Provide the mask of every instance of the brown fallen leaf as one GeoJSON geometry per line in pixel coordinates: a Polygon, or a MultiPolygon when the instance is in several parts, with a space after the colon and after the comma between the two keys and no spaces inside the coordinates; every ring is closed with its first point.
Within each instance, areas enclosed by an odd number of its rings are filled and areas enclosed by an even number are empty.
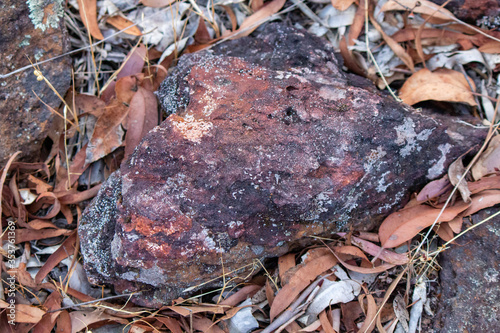
{"type": "Polygon", "coordinates": [[[496,41],[489,41],[480,46],[478,49],[481,52],[492,54],[499,54],[500,52],[500,42],[496,41]]]}
{"type": "Polygon", "coordinates": [[[218,303],[220,305],[224,305],[235,306],[239,304],[248,298],[253,296],[256,292],[260,290],[262,287],[258,285],[247,285],[242,288],[224,300],[218,303]]]}
{"type": "MultiPolygon", "coordinates": [[[[430,100],[467,103],[472,106],[477,105],[468,83],[463,74],[459,72],[443,68],[432,72],[426,68],[424,68],[415,73],[407,79],[400,91],[399,97],[407,104],[412,105],[422,101],[430,100]]],[[[475,90],[475,85],[472,89],[475,90]]],[[[472,80],[468,81],[472,83],[472,80]]]]}
{"type": "Polygon", "coordinates": [[[92,162],[96,161],[117,149],[123,144],[124,131],[122,128],[121,123],[126,119],[129,109],[129,108],[117,99],[113,99],[106,109],[103,115],[97,120],[94,132],[86,150],[86,163],[89,164],[92,162]]]}
{"type": "Polygon", "coordinates": [[[117,16],[112,16],[107,19],[105,23],[108,23],[117,29],[120,30],[127,29],[123,31],[123,32],[135,36],[142,36],[142,33],[140,29],[131,21],[126,18],[119,15],[115,15],[117,16]],[[129,27],[128,29],[125,28],[129,27]]]}
{"type": "Polygon", "coordinates": [[[200,331],[204,333],[226,333],[221,329],[209,319],[204,317],[200,317],[194,316],[192,320],[192,326],[194,330],[200,331]]]}
{"type": "Polygon", "coordinates": [[[44,278],[49,274],[51,270],[55,267],[64,259],[73,254],[74,254],[77,235],[75,230],[61,245],[55,252],[51,254],[44,264],[37,273],[35,277],[35,283],[41,283],[44,278]]]}
{"type": "Polygon", "coordinates": [[[331,3],[334,8],[340,11],[344,11],[349,7],[356,1],[354,0],[331,0],[331,3]]]}
{"type": "Polygon", "coordinates": [[[478,180],[487,175],[495,173],[500,171],[500,134],[491,139],[487,149],[483,152],[479,158],[473,166],[471,170],[474,179],[478,180]]]}
{"type": "Polygon", "coordinates": [[[286,272],[290,270],[291,268],[295,267],[295,254],[291,253],[288,253],[278,258],[279,277],[281,282],[281,286],[283,286],[288,283],[288,278],[290,277],[285,278],[286,274],[286,272]]]}
{"type": "Polygon", "coordinates": [[[45,239],[59,236],[64,235],[68,235],[74,231],[63,229],[47,229],[49,228],[38,230],[30,229],[21,229],[16,229],[16,236],[15,243],[17,244],[29,241],[45,239]]]}
{"type": "Polygon", "coordinates": [[[282,8],[286,1],[287,0],[274,0],[269,2],[256,12],[250,16],[245,19],[242,23],[239,29],[233,32],[233,34],[236,33],[240,37],[248,36],[251,33],[261,24],[265,21],[264,20],[278,12],[282,8]]]}
{"type": "Polygon", "coordinates": [[[435,18],[440,19],[446,21],[452,21],[455,17],[451,12],[430,1],[424,0],[389,0],[382,6],[381,10],[382,12],[389,11],[405,11],[410,10],[411,12],[428,15],[432,15],[434,19],[435,18]]]}
{"type": "Polygon", "coordinates": [[[319,315],[319,318],[321,325],[322,328],[325,333],[336,333],[332,326],[332,324],[329,318],[328,317],[327,310],[323,310],[319,315]]]}
{"type": "MultiPolygon", "coordinates": [[[[47,313],[43,315],[42,319],[33,327],[32,332],[35,333],[50,333],[54,327],[56,323],[56,321],[60,314],[60,312],[50,312],[52,313],[47,313]]],[[[57,289],[51,293],[46,299],[42,307],[48,311],[56,310],[60,308],[61,306],[62,299],[61,295],[57,289]]]]}
{"type": "Polygon", "coordinates": [[[366,240],[353,236],[352,235],[351,240],[352,244],[359,247],[360,249],[369,254],[387,262],[391,264],[401,265],[405,264],[410,260],[406,254],[397,253],[380,247],[366,240]]]}
{"type": "Polygon", "coordinates": [[[440,216],[441,209],[442,208],[436,208],[425,205],[419,205],[396,212],[388,216],[382,223],[379,229],[379,235],[383,248],[392,248],[398,246],[417,235],[423,229],[432,225],[440,214],[438,221],[436,222],[450,221],[468,208],[470,204],[462,202],[458,202],[455,206],[447,207],[440,216]]]}
{"type": "Polygon", "coordinates": [[[142,139],[148,132],[158,125],[159,117],[157,99],[153,92],[139,86],[137,91],[134,95],[130,102],[128,115],[127,116],[127,132],[125,138],[125,159],[131,154],[142,139]]]}
{"type": "Polygon", "coordinates": [[[74,311],[70,312],[71,325],[74,332],[78,332],[87,329],[89,325],[100,322],[107,321],[111,321],[125,325],[128,324],[128,320],[112,316],[107,314],[102,311],[98,310],[82,310],[78,311],[74,311]]]}
{"type": "Polygon", "coordinates": [[[469,188],[472,194],[476,194],[480,192],[485,190],[500,189],[500,175],[496,175],[498,176],[494,176],[484,177],[477,181],[473,182],[469,182],[469,188]]]}
{"type": "Polygon", "coordinates": [[[156,319],[162,323],[173,333],[182,333],[182,331],[181,327],[179,323],[176,319],[168,317],[163,317],[157,316],[156,319]]]}
{"type": "Polygon", "coordinates": [[[24,304],[16,304],[15,309],[16,307],[16,313],[14,321],[18,323],[30,323],[35,324],[39,322],[45,314],[45,311],[35,306],[24,304]]]}
{"type": "Polygon", "coordinates": [[[275,298],[272,306],[270,310],[270,318],[272,320],[289,306],[300,293],[314,280],[321,274],[325,272],[337,264],[337,260],[332,253],[328,253],[314,260],[310,261],[299,269],[296,272],[290,279],[289,283],[284,286],[278,293],[275,298]]]}
{"type": "Polygon", "coordinates": [[[71,323],[71,319],[69,314],[68,311],[64,310],[65,311],[61,311],[57,319],[56,324],[56,332],[73,332],[71,323]]]}
{"type": "Polygon", "coordinates": [[[377,305],[374,298],[368,291],[365,286],[362,286],[366,294],[359,294],[358,300],[365,314],[365,319],[359,330],[360,333],[368,333],[372,332],[376,324],[375,319],[377,315],[377,305]],[[363,308],[364,303],[363,301],[366,296],[367,302],[367,308],[365,311],[363,308]]]}
{"type": "Polygon", "coordinates": [[[90,33],[92,37],[100,40],[104,39],[104,38],[98,26],[97,17],[97,0],[77,0],[78,2],[80,16],[82,21],[84,25],[90,33]]]}
{"type": "Polygon", "coordinates": [[[448,222],[443,222],[439,225],[436,225],[433,229],[443,241],[448,242],[452,239],[454,235],[452,230],[448,222]]]}

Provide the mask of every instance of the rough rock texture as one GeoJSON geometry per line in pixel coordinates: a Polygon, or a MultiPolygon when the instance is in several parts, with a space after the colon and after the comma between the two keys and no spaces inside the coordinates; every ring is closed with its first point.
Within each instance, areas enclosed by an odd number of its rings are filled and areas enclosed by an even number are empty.
{"type": "MultiPolygon", "coordinates": [[[[500,0],[451,0],[445,7],[453,13],[458,18],[474,24],[483,25],[489,29],[498,29],[500,26],[500,0]]],[[[445,0],[432,0],[435,4],[441,5],[447,1],[445,0]]]]}
{"type": "MultiPolygon", "coordinates": [[[[182,57],[176,70],[164,83],[159,94],[164,110],[171,114],[164,122],[149,133],[121,169],[110,177],[83,216],[80,227],[81,247],[89,277],[95,283],[112,283],[119,291],[146,290],[135,302],[155,306],[179,296],[187,296],[181,290],[214,279],[222,274],[221,259],[226,273],[251,264],[252,260],[279,256],[302,243],[310,242],[309,235],[324,235],[353,226],[357,229],[370,229],[403,203],[410,193],[426,182],[444,173],[447,165],[470,147],[480,143],[484,134],[447,116],[421,113],[378,92],[364,80],[340,72],[331,47],[313,36],[282,25],[269,25],[259,38],[246,38],[222,44],[213,50],[182,57]]],[[[214,280],[203,287],[221,286],[221,280],[214,280]]],[[[243,277],[250,270],[237,272],[243,277]]]]}
{"type": "MultiPolygon", "coordinates": [[[[0,4],[0,60],[0,75],[4,75],[30,64],[28,57],[34,62],[41,61],[60,55],[67,51],[67,38],[63,23],[63,11],[64,2],[60,0],[44,1],[2,0],[0,4]]],[[[44,81],[39,82],[31,69],[24,71],[4,78],[0,77],[0,165],[4,164],[11,154],[18,150],[22,151],[22,157],[36,160],[39,155],[42,143],[52,125],[54,116],[51,112],[35,95],[33,91],[47,104],[56,109],[61,102],[44,81]]],[[[66,93],[71,81],[71,70],[69,58],[64,57],[47,63],[40,66],[41,71],[62,96],[66,93]]]]}
{"type": "MultiPolygon", "coordinates": [[[[457,245],[452,246],[440,256],[439,262],[442,267],[440,275],[441,280],[442,294],[438,307],[437,317],[434,322],[435,332],[449,333],[476,332],[498,332],[500,327],[500,255],[498,248],[500,241],[500,217],[498,216],[472,230],[457,240],[457,245]]],[[[480,211],[472,217],[472,222],[477,223],[497,212],[500,207],[480,211]]]]}

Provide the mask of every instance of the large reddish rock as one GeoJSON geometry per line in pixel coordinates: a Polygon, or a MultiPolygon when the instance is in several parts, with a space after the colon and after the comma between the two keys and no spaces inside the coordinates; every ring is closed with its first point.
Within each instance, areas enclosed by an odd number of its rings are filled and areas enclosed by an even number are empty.
{"type": "MultiPolygon", "coordinates": [[[[26,66],[30,66],[30,62],[42,61],[60,56],[67,51],[69,45],[63,17],[64,1],[60,0],[36,1],[12,0],[1,0],[0,5],[0,80],[0,167],[14,152],[21,150],[21,157],[27,160],[38,160],[43,142],[53,127],[56,117],[44,103],[55,109],[61,104],[60,100],[47,84],[43,81],[38,81],[31,68],[11,75],[9,74],[26,66]]],[[[39,66],[40,70],[58,92],[64,96],[71,83],[71,65],[69,57],[60,57],[39,66]]]]}
{"type": "Polygon", "coordinates": [[[341,73],[331,46],[305,32],[279,25],[269,25],[259,38],[245,38],[222,44],[212,50],[182,57],[176,70],[162,85],[159,96],[164,109],[171,116],[147,135],[128,160],[110,177],[83,216],[79,230],[82,252],[89,277],[93,283],[111,283],[119,292],[144,290],[134,301],[144,305],[157,306],[179,296],[186,297],[192,293],[183,293],[183,289],[205,283],[202,288],[221,287],[221,274],[241,269],[237,274],[242,277],[251,270],[252,260],[280,256],[293,248],[310,242],[312,235],[326,236],[352,226],[359,230],[371,229],[403,203],[412,192],[428,181],[443,174],[451,161],[480,142],[485,134],[449,116],[417,111],[378,92],[365,79],[341,73]]]}

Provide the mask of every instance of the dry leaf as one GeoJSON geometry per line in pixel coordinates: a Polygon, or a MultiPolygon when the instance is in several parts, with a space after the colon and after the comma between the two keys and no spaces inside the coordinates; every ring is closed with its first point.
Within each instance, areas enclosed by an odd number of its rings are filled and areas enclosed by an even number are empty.
{"type": "Polygon", "coordinates": [[[80,311],[74,311],[70,312],[71,323],[73,332],[78,332],[87,328],[91,324],[109,320],[112,321],[123,324],[128,324],[128,320],[112,316],[105,313],[101,311],[97,310],[91,311],[84,310],[80,311]]]}
{"type": "Polygon", "coordinates": [[[262,287],[258,285],[247,285],[242,288],[238,291],[224,300],[218,303],[220,305],[224,305],[235,306],[239,304],[248,298],[253,296],[256,292],[260,290],[262,287]]]}
{"type": "Polygon", "coordinates": [[[369,254],[385,261],[390,264],[401,265],[405,264],[410,260],[406,254],[402,254],[391,251],[387,249],[382,248],[370,242],[357,237],[352,236],[351,239],[352,244],[357,246],[364,251],[369,254]]]}
{"type": "Polygon", "coordinates": [[[382,36],[384,40],[391,49],[403,62],[413,73],[414,67],[413,60],[411,57],[402,46],[384,32],[384,31],[377,21],[373,17],[370,13],[370,20],[373,25],[376,29],[382,36]]]}
{"type": "Polygon", "coordinates": [[[276,13],[282,8],[286,1],[287,0],[273,0],[253,14],[245,19],[238,30],[236,32],[239,37],[247,36],[255,30],[260,24],[264,23],[264,20],[276,13]]]}
{"type": "Polygon", "coordinates": [[[433,198],[436,198],[450,190],[452,187],[447,174],[441,178],[433,181],[427,184],[418,194],[416,198],[418,202],[424,202],[433,198]]]}
{"type": "MultiPolygon", "coordinates": [[[[428,69],[424,68],[415,73],[407,79],[400,91],[400,98],[407,104],[412,105],[422,101],[430,100],[467,103],[472,106],[476,106],[476,103],[467,81],[462,73],[448,69],[439,69],[434,72],[429,71],[428,69]]],[[[472,80],[469,80],[473,85],[472,80]]]]}
{"type": "Polygon", "coordinates": [[[482,178],[487,175],[500,171],[500,134],[491,139],[487,149],[483,152],[477,161],[472,168],[472,174],[474,179],[478,180],[482,178]]]}
{"type": "MultiPolygon", "coordinates": [[[[60,312],[56,322],[56,332],[73,332],[71,323],[71,319],[69,314],[68,311],[64,310],[65,311],[60,312]]],[[[176,333],[180,333],[178,332],[173,332],[176,333]]]]}
{"type": "Polygon", "coordinates": [[[159,8],[167,6],[172,4],[177,0],[140,0],[140,1],[143,5],[148,7],[159,8]]]}
{"type": "Polygon", "coordinates": [[[496,176],[484,177],[479,180],[475,182],[469,182],[469,188],[472,194],[475,194],[485,190],[498,189],[500,189],[500,175],[496,176]]]}
{"type": "Polygon", "coordinates": [[[124,131],[122,128],[121,124],[126,118],[129,110],[130,109],[117,99],[113,99],[106,109],[103,115],[97,120],[94,132],[86,150],[86,163],[94,162],[112,152],[123,144],[124,131]]]}
{"type": "Polygon", "coordinates": [[[84,25],[90,33],[92,37],[100,40],[104,39],[104,38],[98,26],[97,19],[97,6],[96,4],[97,0],[77,0],[78,2],[80,16],[82,21],[84,25]]]}
{"type": "Polygon", "coordinates": [[[168,317],[166,317],[156,316],[155,318],[162,323],[173,333],[182,333],[182,331],[181,327],[179,323],[176,319],[168,317]]]}
{"type": "Polygon", "coordinates": [[[200,331],[204,333],[226,333],[222,330],[215,324],[210,319],[203,317],[193,317],[192,321],[192,325],[193,329],[200,331]]]}
{"type": "Polygon", "coordinates": [[[479,51],[482,52],[492,54],[500,54],[500,42],[496,41],[490,41],[485,43],[479,47],[479,51]]]}
{"type": "Polygon", "coordinates": [[[35,324],[38,323],[46,312],[39,308],[31,305],[21,304],[16,304],[15,308],[16,308],[15,318],[14,321],[18,323],[31,323],[35,324]]]}
{"type": "Polygon", "coordinates": [[[439,225],[436,225],[433,229],[443,241],[448,242],[452,239],[453,239],[453,231],[450,226],[448,222],[443,222],[439,225]]]}
{"type": "MultiPolygon", "coordinates": [[[[435,222],[442,209],[432,207],[425,205],[419,205],[413,207],[401,210],[390,215],[384,220],[379,229],[379,235],[383,248],[391,248],[399,246],[406,241],[411,239],[425,228],[430,226],[435,222]]],[[[437,222],[450,221],[469,207],[469,204],[461,202],[454,206],[446,208],[440,216],[437,222]]]]}
{"type": "Polygon", "coordinates": [[[270,311],[270,318],[272,320],[289,306],[300,293],[318,276],[331,268],[337,264],[336,258],[331,254],[327,254],[309,262],[296,271],[296,273],[290,278],[290,282],[281,289],[276,296],[270,311]]]}
{"type": "Polygon", "coordinates": [[[471,191],[469,190],[467,182],[465,176],[460,182],[460,180],[466,171],[462,161],[462,157],[457,158],[450,166],[448,170],[448,176],[450,181],[453,186],[457,186],[458,191],[459,191],[464,202],[469,202],[470,200],[471,191]]]}
{"type": "Polygon", "coordinates": [[[138,87],[138,91],[134,95],[130,102],[128,115],[127,116],[127,132],[125,138],[125,159],[133,152],[135,148],[146,134],[158,124],[159,119],[157,99],[154,93],[141,87],[138,87]]]}
{"type": "Polygon", "coordinates": [[[331,3],[334,8],[340,11],[344,11],[349,7],[356,1],[354,0],[331,0],[331,3]]]}
{"type": "Polygon", "coordinates": [[[288,283],[288,277],[286,278],[285,279],[286,273],[291,268],[295,267],[295,254],[291,253],[289,253],[282,256],[278,258],[279,275],[281,283],[281,287],[288,283]]]}
{"type": "Polygon", "coordinates": [[[76,232],[73,232],[53,254],[51,254],[47,260],[37,273],[35,277],[35,283],[41,283],[44,278],[48,275],[53,268],[57,266],[57,264],[70,255],[74,254],[76,241],[77,235],[76,237],[76,232]]]}
{"type": "Polygon", "coordinates": [[[123,32],[135,36],[140,36],[143,34],[142,33],[138,27],[131,21],[119,15],[114,16],[110,17],[106,20],[106,23],[108,23],[117,29],[120,30],[126,29],[123,32]],[[128,27],[131,27],[127,29],[126,28],[128,27]]]}
{"type": "Polygon", "coordinates": [[[407,11],[408,9],[412,12],[432,16],[434,18],[440,19],[446,21],[451,21],[455,18],[453,14],[449,11],[430,1],[424,0],[389,0],[382,6],[381,11],[407,11]]]}
{"type": "Polygon", "coordinates": [[[370,294],[368,292],[364,286],[362,287],[365,289],[366,295],[360,295],[359,300],[361,305],[362,303],[363,305],[363,296],[366,296],[367,300],[367,308],[366,312],[364,309],[365,317],[365,319],[362,325],[359,329],[359,332],[365,333],[369,333],[373,331],[374,328],[376,323],[375,318],[377,314],[377,306],[374,297],[370,294]]]}

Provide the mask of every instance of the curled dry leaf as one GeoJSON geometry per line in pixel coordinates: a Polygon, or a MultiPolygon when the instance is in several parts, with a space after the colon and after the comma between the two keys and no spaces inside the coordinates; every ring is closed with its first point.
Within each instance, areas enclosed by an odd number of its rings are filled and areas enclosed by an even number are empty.
{"type": "Polygon", "coordinates": [[[425,205],[414,206],[394,213],[390,215],[384,220],[379,229],[379,235],[383,248],[391,248],[396,247],[411,239],[423,229],[432,225],[437,219],[437,222],[450,221],[468,208],[470,204],[462,202],[458,202],[455,206],[447,207],[440,216],[441,208],[436,208],[425,205]]]}
{"type": "Polygon", "coordinates": [[[295,256],[293,253],[289,253],[282,256],[278,259],[279,275],[279,276],[281,283],[282,287],[283,286],[288,283],[288,278],[290,277],[286,274],[291,268],[295,267],[295,256]]]}
{"type": "Polygon", "coordinates": [[[431,199],[436,198],[449,191],[452,187],[447,174],[441,178],[430,182],[419,192],[416,198],[418,202],[424,202],[431,199]]]}
{"type": "Polygon", "coordinates": [[[474,179],[478,180],[487,175],[500,171],[500,134],[491,139],[487,149],[483,152],[477,161],[472,168],[472,174],[474,179]]]}
{"type": "Polygon", "coordinates": [[[270,318],[272,320],[289,306],[294,300],[316,277],[330,269],[338,263],[337,259],[330,253],[329,253],[310,261],[299,269],[296,272],[290,279],[289,283],[287,284],[279,291],[274,300],[270,312],[270,318]]]}
{"type": "Polygon", "coordinates": [[[450,181],[453,186],[457,186],[458,191],[459,191],[464,202],[469,202],[470,200],[471,191],[469,190],[467,182],[464,175],[466,173],[466,169],[463,164],[462,157],[457,158],[450,166],[448,170],[448,176],[450,181]]]}
{"type": "Polygon", "coordinates": [[[424,0],[389,0],[382,6],[381,10],[382,12],[389,11],[406,11],[410,10],[411,12],[428,15],[441,20],[448,21],[456,20],[453,14],[449,11],[430,1],[424,0]]]}
{"type": "Polygon", "coordinates": [[[439,225],[436,225],[433,229],[437,234],[443,241],[448,242],[453,238],[453,231],[450,226],[448,222],[443,222],[439,225]]]}
{"type": "MultiPolygon", "coordinates": [[[[448,69],[439,69],[433,72],[425,68],[415,73],[407,79],[400,91],[400,98],[407,104],[412,105],[422,101],[431,100],[439,101],[458,102],[466,103],[472,106],[477,106],[475,100],[470,88],[467,80],[462,73],[448,69]]],[[[469,80],[473,86],[472,80],[469,80]]],[[[474,85],[472,90],[475,90],[474,85]]]]}
{"type": "Polygon", "coordinates": [[[97,0],[77,0],[78,2],[80,16],[82,21],[84,25],[90,33],[92,37],[102,40],[104,38],[98,26],[97,17],[97,0]]]}
{"type": "Polygon", "coordinates": [[[362,325],[359,330],[360,333],[368,333],[372,332],[376,324],[375,319],[377,315],[377,305],[373,296],[369,294],[365,287],[364,287],[366,294],[361,296],[360,294],[359,301],[362,305],[364,296],[366,296],[367,302],[367,309],[362,311],[365,313],[365,319],[362,325]]]}
{"type": "Polygon", "coordinates": [[[47,260],[37,273],[35,277],[35,283],[41,283],[43,279],[47,276],[50,271],[55,267],[64,259],[73,254],[74,254],[76,241],[77,236],[75,230],[63,243],[53,254],[51,254],[47,260]]]}
{"type": "Polygon", "coordinates": [[[131,21],[119,15],[115,15],[117,16],[112,16],[107,19],[105,23],[108,23],[117,29],[120,30],[126,29],[124,32],[131,35],[136,36],[140,36],[143,34],[142,33],[138,27],[131,21]],[[128,29],[125,28],[129,27],[128,29]]]}
{"type": "Polygon", "coordinates": [[[401,265],[405,264],[410,260],[406,254],[402,254],[391,251],[387,249],[382,248],[377,245],[363,239],[353,236],[352,235],[351,240],[352,244],[357,246],[365,252],[369,254],[385,261],[390,264],[401,265]]]}

